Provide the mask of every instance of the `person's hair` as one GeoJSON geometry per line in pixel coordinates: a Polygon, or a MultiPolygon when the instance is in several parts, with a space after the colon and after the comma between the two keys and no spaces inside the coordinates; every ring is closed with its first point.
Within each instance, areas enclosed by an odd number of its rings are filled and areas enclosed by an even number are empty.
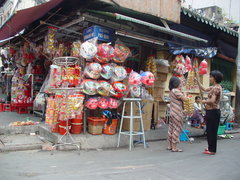
{"type": "Polygon", "coordinates": [[[195,101],[199,99],[201,99],[201,97],[200,96],[196,96],[195,99],[195,101]]]}
{"type": "Polygon", "coordinates": [[[220,71],[214,70],[215,71],[211,71],[210,76],[211,76],[215,79],[216,83],[219,83],[217,84],[221,83],[222,79],[223,81],[223,75],[220,71]]]}
{"type": "Polygon", "coordinates": [[[181,81],[180,80],[178,77],[173,76],[173,78],[172,76],[169,82],[169,89],[170,91],[175,88],[176,88],[180,85],[181,81]]]}

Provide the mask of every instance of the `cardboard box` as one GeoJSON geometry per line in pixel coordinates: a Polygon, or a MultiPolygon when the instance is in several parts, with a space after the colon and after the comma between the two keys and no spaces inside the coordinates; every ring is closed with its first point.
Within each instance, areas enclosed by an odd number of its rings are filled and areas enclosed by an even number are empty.
{"type": "Polygon", "coordinates": [[[154,87],[153,92],[153,96],[154,100],[161,101],[163,101],[164,97],[165,88],[159,87],[154,87]]]}
{"type": "MultiPolygon", "coordinates": [[[[144,128],[145,132],[146,131],[150,130],[152,117],[153,107],[153,101],[149,100],[143,100],[142,103],[142,116],[144,128]]],[[[139,131],[140,129],[140,119],[134,119],[133,128],[134,131],[139,131]]],[[[130,119],[124,119],[123,124],[123,129],[128,131],[130,128],[130,119]]],[[[136,104],[134,102],[133,107],[133,114],[134,116],[138,116],[139,115],[139,111],[136,104]]],[[[125,115],[130,115],[130,103],[127,103],[126,106],[125,111],[125,115]]]]}

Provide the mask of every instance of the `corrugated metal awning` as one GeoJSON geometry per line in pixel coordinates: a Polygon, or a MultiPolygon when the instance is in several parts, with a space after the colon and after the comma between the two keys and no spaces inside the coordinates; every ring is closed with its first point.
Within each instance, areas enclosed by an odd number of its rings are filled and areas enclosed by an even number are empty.
{"type": "Polygon", "coordinates": [[[40,18],[45,15],[48,11],[55,7],[63,1],[64,0],[52,0],[50,1],[34,7],[21,10],[15,12],[15,14],[1,27],[0,28],[0,41],[6,39],[15,35],[25,28],[27,26],[36,20],[40,18]]]}

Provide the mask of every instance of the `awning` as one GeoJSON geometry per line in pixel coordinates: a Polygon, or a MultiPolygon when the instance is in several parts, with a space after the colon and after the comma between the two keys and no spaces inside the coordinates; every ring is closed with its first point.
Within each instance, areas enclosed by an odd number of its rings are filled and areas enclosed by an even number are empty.
{"type": "Polygon", "coordinates": [[[198,57],[207,58],[211,58],[215,56],[216,56],[217,52],[217,48],[213,47],[210,47],[206,48],[201,48],[189,49],[185,48],[177,49],[170,49],[170,53],[174,55],[185,54],[191,54],[198,57]]]}
{"type": "Polygon", "coordinates": [[[63,1],[64,0],[52,0],[50,1],[34,7],[21,10],[15,12],[15,13],[0,29],[0,41],[8,38],[15,35],[22,30],[27,26],[36,20],[40,18],[53,8],[55,7],[63,1]]]}

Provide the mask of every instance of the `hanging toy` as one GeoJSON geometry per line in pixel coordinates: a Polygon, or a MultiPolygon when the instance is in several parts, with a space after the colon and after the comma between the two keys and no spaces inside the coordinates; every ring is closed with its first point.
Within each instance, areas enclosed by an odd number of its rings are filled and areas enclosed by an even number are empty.
{"type": "Polygon", "coordinates": [[[88,109],[92,109],[92,110],[97,108],[98,106],[98,98],[96,97],[93,97],[89,98],[86,102],[86,106],[88,109]]]}
{"type": "Polygon", "coordinates": [[[97,92],[98,82],[94,80],[92,80],[87,79],[83,81],[82,90],[83,88],[83,93],[87,94],[88,95],[93,95],[97,94],[97,92]]]}
{"type": "Polygon", "coordinates": [[[112,109],[117,109],[118,105],[118,101],[117,100],[113,98],[109,98],[109,108],[112,109]]]}
{"type": "Polygon", "coordinates": [[[94,58],[94,56],[95,56],[97,52],[97,48],[95,44],[89,41],[87,41],[83,43],[80,48],[80,54],[83,58],[90,59],[94,58]]]}
{"type": "Polygon", "coordinates": [[[99,85],[97,89],[99,95],[100,94],[102,96],[109,96],[110,91],[114,90],[113,89],[112,85],[106,81],[99,81],[99,85]]]}
{"type": "Polygon", "coordinates": [[[88,77],[94,79],[98,79],[100,76],[101,70],[102,72],[102,66],[98,63],[94,63],[94,62],[89,64],[85,67],[84,74],[88,77]]]}
{"type": "Polygon", "coordinates": [[[117,98],[122,98],[127,93],[128,89],[128,87],[124,84],[121,82],[115,82],[113,83],[112,84],[112,85],[115,91],[115,94],[113,96],[117,98]]]}
{"type": "Polygon", "coordinates": [[[121,41],[117,40],[114,47],[115,52],[114,53],[115,56],[113,57],[113,61],[117,63],[124,63],[126,59],[130,56],[131,52],[129,48],[124,44],[121,41]]]}
{"type": "Polygon", "coordinates": [[[129,76],[129,81],[128,79],[129,85],[140,85],[141,83],[141,75],[136,72],[132,71],[129,76]]]}
{"type": "Polygon", "coordinates": [[[194,82],[195,74],[193,70],[192,70],[190,71],[189,71],[187,79],[186,87],[188,90],[193,89],[196,87],[195,80],[194,82]]]}
{"type": "Polygon", "coordinates": [[[185,65],[186,63],[183,56],[181,55],[177,55],[174,60],[172,64],[174,73],[178,76],[183,76],[187,71],[187,69],[185,65]]]}
{"type": "Polygon", "coordinates": [[[152,72],[154,75],[155,76],[157,76],[157,65],[155,59],[155,57],[156,56],[152,55],[148,57],[147,60],[146,65],[146,69],[144,70],[152,72]]]}
{"type": "Polygon", "coordinates": [[[111,78],[113,74],[113,67],[109,64],[106,64],[102,65],[102,67],[101,75],[104,79],[108,79],[107,80],[111,78]]]}
{"type": "Polygon", "coordinates": [[[188,55],[187,57],[186,55],[185,62],[186,64],[185,65],[187,69],[188,72],[192,70],[193,69],[191,60],[188,55]]]}
{"type": "Polygon", "coordinates": [[[101,43],[103,44],[99,44],[97,48],[97,52],[95,56],[95,60],[96,60],[101,63],[106,63],[111,59],[114,57],[114,48],[111,46],[105,43],[101,43]]]}
{"type": "Polygon", "coordinates": [[[200,75],[204,75],[208,73],[207,72],[208,64],[206,60],[204,60],[200,63],[199,67],[200,67],[199,69],[199,73],[200,75]]]}
{"type": "Polygon", "coordinates": [[[121,81],[123,80],[127,77],[127,73],[126,69],[122,66],[117,66],[119,65],[115,66],[113,71],[113,75],[111,79],[111,80],[115,82],[116,81],[121,81]]]}
{"type": "Polygon", "coordinates": [[[153,85],[155,81],[155,77],[154,77],[153,73],[152,73],[148,71],[144,72],[142,72],[141,75],[141,81],[144,85],[151,86],[153,85]]]}
{"type": "Polygon", "coordinates": [[[99,98],[98,103],[98,107],[101,109],[107,109],[109,107],[109,103],[108,98],[104,97],[100,97],[102,98],[99,98]]]}

